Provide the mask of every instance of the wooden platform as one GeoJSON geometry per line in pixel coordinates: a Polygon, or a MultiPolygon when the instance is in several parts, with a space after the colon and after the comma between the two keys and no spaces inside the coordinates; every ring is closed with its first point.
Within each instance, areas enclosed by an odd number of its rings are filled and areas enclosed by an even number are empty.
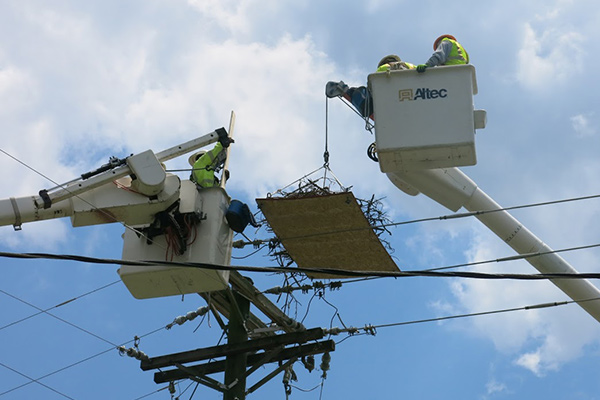
{"type": "MultiPolygon", "coordinates": [[[[257,199],[258,205],[274,232],[298,267],[310,269],[324,268],[341,270],[390,272],[400,271],[369,224],[352,192],[345,192],[331,195],[294,198],[273,198],[257,199]]],[[[318,273],[306,274],[312,279],[340,279],[348,276],[318,273]]]]}

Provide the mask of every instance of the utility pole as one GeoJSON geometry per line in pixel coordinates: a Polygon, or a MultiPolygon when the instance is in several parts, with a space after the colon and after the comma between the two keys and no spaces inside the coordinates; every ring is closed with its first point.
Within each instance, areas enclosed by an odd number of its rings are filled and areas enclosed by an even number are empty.
{"type": "MultiPolygon", "coordinates": [[[[224,383],[227,389],[224,393],[223,400],[245,400],[246,380],[247,353],[240,353],[227,356],[225,363],[225,370],[224,383]]],[[[246,342],[248,338],[246,323],[249,317],[250,302],[236,291],[231,291],[232,300],[231,304],[230,317],[227,327],[228,344],[232,346],[246,342]]]]}
{"type": "MultiPolygon", "coordinates": [[[[255,391],[303,357],[335,351],[335,340],[320,340],[326,335],[322,328],[307,329],[286,315],[254,286],[251,281],[235,271],[231,271],[230,279],[231,287],[221,291],[211,292],[209,305],[223,329],[227,330],[228,340],[226,344],[159,356],[141,360],[140,366],[143,371],[161,369],[153,375],[156,384],[175,382],[182,379],[190,379],[222,393],[224,400],[245,400],[246,395],[255,391]],[[276,362],[278,366],[247,389],[247,378],[265,365],[276,362]],[[250,311],[250,303],[257,308],[276,324],[275,329],[264,323],[250,311]],[[222,383],[207,375],[224,372],[224,378],[222,383]],[[228,319],[228,323],[224,324],[221,320],[220,315],[228,319]],[[184,365],[203,360],[202,364],[184,365]],[[277,335],[275,330],[282,330],[285,332],[277,335]],[[163,369],[174,365],[175,369],[163,369]]],[[[207,293],[200,294],[208,301],[207,293]]]]}

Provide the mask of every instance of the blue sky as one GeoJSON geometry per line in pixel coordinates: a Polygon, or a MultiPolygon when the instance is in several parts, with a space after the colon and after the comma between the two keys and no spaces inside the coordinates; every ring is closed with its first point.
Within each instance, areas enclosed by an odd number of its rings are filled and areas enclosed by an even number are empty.
{"type": "MultiPolygon", "coordinates": [[[[231,196],[245,201],[256,211],[255,199],[284,186],[322,165],[325,135],[325,82],[340,79],[351,85],[363,85],[381,57],[392,52],[417,65],[429,59],[433,40],[442,33],[453,33],[466,48],[476,69],[479,92],[474,105],[487,111],[488,125],[476,134],[478,164],[462,170],[503,207],[598,194],[600,171],[596,73],[599,6],[593,1],[429,1],[418,2],[374,0],[355,5],[345,2],[242,0],[3,2],[0,6],[0,149],[57,182],[65,182],[106,162],[111,155],[121,157],[148,149],[159,151],[228,125],[231,109],[237,114],[229,187],[231,196]]],[[[103,399],[169,398],[169,394],[133,361],[110,349],[141,335],[140,349],[153,356],[217,344],[221,331],[214,320],[196,321],[168,330],[162,328],[176,317],[205,305],[198,295],[137,301],[118,280],[117,266],[67,262],[2,259],[0,291],[0,399],[48,398],[103,399]],[[39,311],[30,305],[50,310],[58,319],[43,313],[19,322],[39,311]]],[[[561,307],[383,328],[374,336],[353,336],[338,344],[323,389],[310,392],[293,389],[292,399],[368,398],[597,399],[600,324],[574,304],[561,307]]],[[[568,300],[552,283],[428,278],[406,278],[350,283],[325,295],[325,301],[298,294],[299,307],[291,311],[309,327],[341,326],[335,310],[346,325],[388,324],[568,300]]],[[[381,197],[393,222],[446,215],[452,213],[423,195],[411,197],[397,190],[364,152],[373,139],[353,112],[337,100],[329,102],[328,128],[332,170],[345,186],[352,186],[357,198],[381,197]]],[[[393,255],[401,269],[425,269],[511,256],[514,252],[473,218],[405,225],[392,230],[393,255]]],[[[123,227],[117,224],[73,229],[67,219],[28,224],[18,233],[10,227],[0,227],[1,252],[44,252],[120,258],[123,227]]],[[[553,249],[598,244],[600,203],[590,200],[514,211],[514,215],[553,249]]],[[[31,195],[54,184],[2,153],[0,198],[31,195]]],[[[579,272],[599,272],[597,249],[562,254],[579,272]]],[[[537,272],[522,261],[482,265],[471,269],[486,272],[537,272]]],[[[247,398],[285,398],[280,376],[247,398]]],[[[297,364],[298,388],[310,389],[320,384],[319,371],[307,372],[297,364]]],[[[281,284],[280,276],[252,276],[261,291],[281,284]]],[[[274,265],[263,253],[231,262],[242,265],[274,265]]],[[[200,386],[193,398],[219,399],[221,394],[200,386]]],[[[186,168],[186,156],[169,162],[167,168],[186,168]]],[[[183,400],[192,397],[193,386],[180,395],[183,400]]],[[[236,250],[234,257],[246,256],[251,250],[236,250]]]]}

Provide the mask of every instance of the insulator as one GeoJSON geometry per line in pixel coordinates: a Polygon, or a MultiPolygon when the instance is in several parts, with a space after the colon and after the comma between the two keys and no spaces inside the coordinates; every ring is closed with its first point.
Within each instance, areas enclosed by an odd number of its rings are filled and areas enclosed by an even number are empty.
{"type": "Polygon", "coordinates": [[[197,315],[202,316],[204,316],[209,310],[209,308],[205,306],[201,307],[196,310],[197,315]]]}
{"type": "Polygon", "coordinates": [[[188,312],[185,317],[186,317],[187,320],[191,321],[197,317],[199,315],[196,312],[192,311],[190,312],[188,312]]]}
{"type": "Polygon", "coordinates": [[[264,293],[273,294],[280,294],[281,292],[281,287],[279,286],[275,286],[277,287],[274,287],[265,291],[264,293]]]}
{"type": "Polygon", "coordinates": [[[327,372],[330,368],[330,365],[331,357],[329,352],[327,352],[323,354],[322,359],[320,366],[321,371],[323,372],[322,377],[325,378],[327,377],[327,372]]]}
{"type": "Polygon", "coordinates": [[[315,362],[314,355],[309,355],[307,356],[302,358],[302,362],[305,367],[309,372],[310,374],[315,367],[315,362]]]}
{"type": "Polygon", "coordinates": [[[333,328],[326,330],[326,333],[332,335],[339,335],[342,331],[342,329],[337,327],[335,328],[333,328]]]}

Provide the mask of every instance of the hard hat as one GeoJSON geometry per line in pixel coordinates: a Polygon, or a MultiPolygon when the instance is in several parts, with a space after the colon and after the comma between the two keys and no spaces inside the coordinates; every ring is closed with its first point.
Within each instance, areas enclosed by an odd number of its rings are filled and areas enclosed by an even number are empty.
{"type": "Polygon", "coordinates": [[[201,150],[196,153],[192,154],[188,159],[189,164],[193,167],[194,163],[203,155],[207,152],[203,150],[201,150]]]}
{"type": "Polygon", "coordinates": [[[394,62],[401,62],[401,60],[399,56],[395,55],[388,55],[384,57],[379,61],[377,68],[381,67],[382,65],[387,64],[394,62]]]}
{"type": "Polygon", "coordinates": [[[457,41],[455,37],[454,36],[449,34],[445,34],[438,37],[434,42],[433,47],[434,51],[436,50],[440,42],[445,38],[451,39],[452,40],[457,41]]]}

